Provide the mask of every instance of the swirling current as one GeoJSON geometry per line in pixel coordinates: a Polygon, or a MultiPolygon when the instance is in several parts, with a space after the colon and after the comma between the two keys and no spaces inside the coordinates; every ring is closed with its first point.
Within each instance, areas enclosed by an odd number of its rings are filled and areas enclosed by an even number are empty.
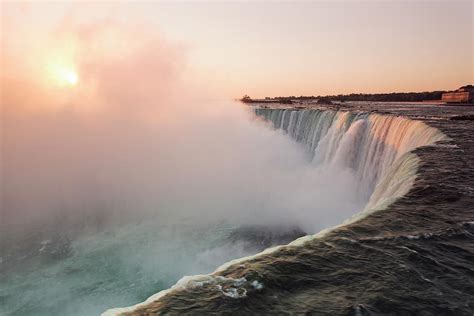
{"type": "Polygon", "coordinates": [[[355,103],[319,108],[307,104],[296,108],[258,106],[255,113],[305,146],[310,162],[316,164],[332,164],[353,170],[360,183],[360,194],[366,194],[368,202],[364,210],[337,226],[314,235],[302,237],[287,245],[268,249],[254,256],[228,262],[209,275],[185,277],[170,289],[156,294],[143,303],[131,307],[108,310],[104,315],[201,314],[215,313],[235,314],[400,315],[472,315],[474,310],[474,147],[472,135],[474,131],[473,110],[467,107],[355,103]]]}

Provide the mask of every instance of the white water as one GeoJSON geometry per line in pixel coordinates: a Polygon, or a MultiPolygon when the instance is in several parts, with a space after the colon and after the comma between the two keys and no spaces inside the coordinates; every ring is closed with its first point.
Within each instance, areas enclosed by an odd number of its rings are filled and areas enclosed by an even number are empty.
{"type": "MultiPolygon", "coordinates": [[[[367,204],[362,211],[347,219],[342,225],[356,221],[375,211],[382,210],[408,192],[414,182],[420,159],[410,151],[418,147],[432,145],[446,137],[442,132],[421,122],[398,117],[373,114],[312,110],[272,109],[256,109],[256,114],[271,122],[275,128],[283,130],[306,148],[310,162],[316,167],[333,168],[348,170],[359,182],[359,194],[365,196],[367,204]]],[[[184,277],[170,289],[162,291],[152,296],[144,302],[133,306],[108,310],[102,315],[109,316],[135,310],[159,299],[170,292],[206,283],[219,281],[217,276],[211,274],[184,277]]],[[[286,246],[280,246],[268,249],[256,255],[230,261],[220,266],[215,272],[224,270],[234,264],[240,264],[251,258],[270,253],[281,247],[303,247],[306,241],[324,236],[327,232],[339,226],[323,230],[315,235],[302,237],[286,246]]],[[[240,283],[248,281],[244,279],[240,283]]]]}
{"type": "Polygon", "coordinates": [[[275,128],[281,129],[288,133],[291,137],[304,145],[308,152],[314,165],[333,166],[350,169],[360,184],[359,189],[361,194],[367,197],[368,202],[366,209],[387,205],[387,200],[393,201],[407,192],[412,183],[406,178],[412,178],[416,172],[417,167],[416,158],[409,152],[418,147],[431,145],[447,137],[444,134],[420,121],[416,121],[394,116],[374,114],[313,110],[269,109],[256,109],[256,114],[262,116],[267,120],[272,122],[275,128]]]}

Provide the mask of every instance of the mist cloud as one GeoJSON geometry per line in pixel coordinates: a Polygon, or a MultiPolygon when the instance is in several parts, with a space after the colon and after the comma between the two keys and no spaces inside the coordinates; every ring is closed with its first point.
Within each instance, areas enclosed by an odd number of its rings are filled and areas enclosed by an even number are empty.
{"type": "Polygon", "coordinates": [[[199,91],[186,78],[186,47],[142,28],[132,27],[108,20],[92,25],[77,25],[66,23],[45,42],[44,51],[63,52],[74,64],[79,75],[78,87],[60,88],[48,85],[41,72],[43,68],[36,64],[29,73],[25,73],[28,61],[14,50],[3,55],[2,89],[2,196],[1,211],[3,224],[13,223],[24,226],[40,223],[104,223],[142,218],[157,217],[165,221],[186,217],[199,221],[224,220],[239,224],[253,223],[273,225],[288,224],[300,225],[310,232],[337,223],[352,213],[361,202],[354,189],[356,185],[350,173],[338,170],[316,168],[309,164],[302,148],[279,131],[274,131],[253,116],[247,108],[231,101],[206,101],[213,97],[199,91]]]}

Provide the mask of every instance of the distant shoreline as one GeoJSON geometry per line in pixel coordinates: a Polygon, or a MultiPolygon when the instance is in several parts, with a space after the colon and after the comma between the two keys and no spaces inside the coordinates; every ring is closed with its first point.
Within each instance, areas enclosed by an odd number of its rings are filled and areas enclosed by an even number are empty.
{"type": "Polygon", "coordinates": [[[277,99],[269,101],[264,99],[254,99],[249,102],[238,100],[250,106],[258,106],[267,107],[278,106],[298,108],[303,108],[323,106],[333,106],[337,107],[346,106],[350,107],[359,104],[372,104],[403,105],[419,105],[450,106],[474,106],[474,103],[449,103],[442,100],[409,101],[341,101],[334,101],[326,102],[328,101],[308,100],[301,101],[299,100],[291,100],[291,104],[287,101],[282,102],[277,99]]]}
{"type": "Polygon", "coordinates": [[[386,102],[409,103],[438,104],[442,104],[473,105],[473,101],[472,97],[474,93],[472,85],[466,85],[455,91],[436,91],[414,92],[403,92],[381,93],[372,94],[366,93],[358,93],[320,96],[289,96],[267,97],[260,99],[252,99],[249,95],[245,95],[239,100],[244,103],[253,104],[301,104],[305,103],[328,104],[350,102],[386,102]]]}

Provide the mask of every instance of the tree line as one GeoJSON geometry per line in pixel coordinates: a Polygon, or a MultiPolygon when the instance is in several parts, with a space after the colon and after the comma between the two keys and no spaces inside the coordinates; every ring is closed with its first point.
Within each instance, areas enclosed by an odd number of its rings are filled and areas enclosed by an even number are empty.
{"type": "Polygon", "coordinates": [[[437,100],[441,100],[442,93],[446,91],[432,91],[428,92],[403,92],[383,93],[373,94],[363,93],[341,94],[337,95],[315,96],[292,96],[266,97],[265,100],[280,100],[284,99],[297,100],[306,100],[321,99],[329,101],[362,101],[385,102],[416,102],[437,100]]]}

